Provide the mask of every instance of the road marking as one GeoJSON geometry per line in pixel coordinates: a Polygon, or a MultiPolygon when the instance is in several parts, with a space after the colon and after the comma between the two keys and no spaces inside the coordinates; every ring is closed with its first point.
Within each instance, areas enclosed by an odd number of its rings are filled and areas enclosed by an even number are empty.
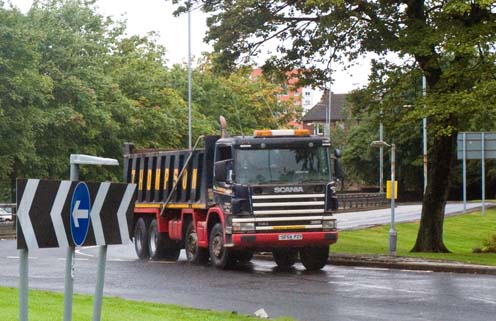
{"type": "Polygon", "coordinates": [[[496,305],[496,301],[493,301],[479,298],[469,297],[467,298],[474,301],[477,301],[490,304],[496,305]]]}
{"type": "Polygon", "coordinates": [[[353,288],[354,287],[359,288],[363,288],[377,290],[383,290],[393,292],[400,292],[416,294],[428,294],[428,292],[424,291],[420,291],[410,290],[402,288],[396,287],[381,286],[362,284],[349,282],[329,281],[328,284],[334,284],[342,286],[344,286],[349,289],[353,288]]]}
{"type": "MultiPolygon", "coordinates": [[[[87,261],[90,259],[86,258],[74,258],[75,261],[87,261]]],[[[59,261],[66,261],[66,258],[58,258],[59,261]]]]}
{"type": "Polygon", "coordinates": [[[90,257],[96,257],[93,255],[81,252],[81,250],[76,250],[75,252],[80,255],[90,257]]]}
{"type": "MultiPolygon", "coordinates": [[[[19,257],[17,256],[8,256],[5,258],[10,259],[19,259],[19,257]]],[[[28,257],[28,259],[38,259],[38,257],[28,257]]]]}

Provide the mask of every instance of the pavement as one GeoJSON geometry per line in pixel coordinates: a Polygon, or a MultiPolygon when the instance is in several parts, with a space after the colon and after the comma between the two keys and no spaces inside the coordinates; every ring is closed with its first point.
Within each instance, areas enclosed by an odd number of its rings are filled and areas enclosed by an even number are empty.
{"type": "Polygon", "coordinates": [[[481,274],[496,275],[496,266],[489,266],[463,263],[459,262],[435,260],[429,260],[418,258],[394,256],[376,255],[356,255],[335,253],[331,253],[329,261],[329,264],[341,266],[355,266],[381,268],[408,270],[460,273],[481,274]]]}

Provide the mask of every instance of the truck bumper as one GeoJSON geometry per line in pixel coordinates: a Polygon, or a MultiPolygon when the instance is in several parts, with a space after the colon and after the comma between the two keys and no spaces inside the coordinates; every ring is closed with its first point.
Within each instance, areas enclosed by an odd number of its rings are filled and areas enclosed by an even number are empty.
{"type": "Polygon", "coordinates": [[[263,248],[286,247],[322,246],[329,245],[337,242],[338,236],[338,231],[326,231],[324,232],[316,232],[268,233],[238,234],[232,234],[228,238],[226,246],[232,247],[253,248],[263,248]]]}

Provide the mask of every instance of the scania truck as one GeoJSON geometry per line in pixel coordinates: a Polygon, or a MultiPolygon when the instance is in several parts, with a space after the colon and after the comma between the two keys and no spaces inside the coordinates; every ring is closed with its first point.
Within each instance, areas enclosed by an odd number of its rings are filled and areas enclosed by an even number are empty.
{"type": "Polygon", "coordinates": [[[326,265],[329,254],[329,246],[337,241],[338,236],[334,212],[338,207],[333,176],[337,153],[331,153],[331,144],[327,138],[312,135],[306,130],[255,130],[252,136],[241,136],[229,137],[223,121],[221,136],[200,137],[192,150],[136,150],[131,143],[124,146],[124,181],[138,184],[138,195],[134,211],[134,242],[137,255],[140,259],[167,260],[177,260],[181,249],[185,249],[187,260],[192,263],[200,264],[209,262],[217,268],[224,269],[232,267],[237,264],[249,262],[256,251],[272,252],[274,260],[279,267],[286,269],[294,265],[298,258],[307,270],[318,270],[326,265]]]}

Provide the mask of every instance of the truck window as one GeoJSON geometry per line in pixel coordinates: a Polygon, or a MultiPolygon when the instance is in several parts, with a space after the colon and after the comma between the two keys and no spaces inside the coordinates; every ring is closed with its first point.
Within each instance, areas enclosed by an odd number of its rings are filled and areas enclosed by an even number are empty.
{"type": "Polygon", "coordinates": [[[232,159],[232,150],[231,146],[218,146],[217,152],[216,155],[216,161],[221,161],[229,159],[232,159]]]}

